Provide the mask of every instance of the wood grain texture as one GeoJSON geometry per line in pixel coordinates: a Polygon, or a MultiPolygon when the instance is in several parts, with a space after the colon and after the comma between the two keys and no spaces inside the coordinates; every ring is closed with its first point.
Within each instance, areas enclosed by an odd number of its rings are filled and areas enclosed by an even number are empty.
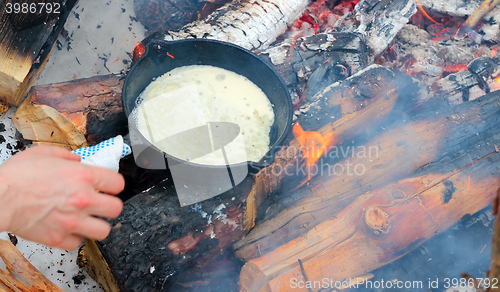
{"type": "Polygon", "coordinates": [[[36,269],[21,253],[13,244],[8,241],[0,239],[0,257],[7,267],[7,271],[0,270],[0,289],[4,288],[5,291],[26,292],[31,292],[35,291],[44,292],[61,292],[65,291],[55,285],[36,269]]]}
{"type": "MultiPolygon", "coordinates": [[[[500,144],[500,121],[498,117],[500,93],[493,93],[475,101],[466,103],[455,109],[445,110],[432,119],[418,120],[386,133],[389,143],[384,145],[384,135],[380,136],[377,145],[390,150],[379,154],[378,162],[388,162],[382,174],[366,160],[369,180],[365,181],[361,176],[359,186],[349,185],[348,181],[337,181],[329,177],[323,178],[323,184],[312,191],[302,192],[306,199],[295,203],[295,208],[300,212],[282,227],[283,232],[292,232],[301,226],[315,226],[297,238],[277,247],[273,251],[251,260],[243,268],[240,277],[241,291],[295,291],[290,284],[291,279],[303,280],[304,276],[298,262],[300,258],[309,280],[316,281],[326,278],[337,280],[353,278],[384,265],[402,256],[429,238],[451,226],[466,214],[472,214],[488,206],[495,196],[498,186],[498,169],[500,165],[500,154],[494,146],[500,144]],[[370,190],[367,185],[376,185],[385,175],[391,175],[398,181],[370,190]],[[407,138],[406,144],[392,148],[390,144],[407,138]],[[342,191],[345,183],[352,189],[357,190],[357,194],[342,191]],[[475,133],[482,133],[475,139],[475,133]],[[401,174],[407,178],[398,178],[401,174]],[[333,180],[337,184],[328,184],[333,180]]],[[[278,236],[271,236],[275,247],[278,236]]],[[[277,218],[288,215],[284,211],[277,218]]]]}

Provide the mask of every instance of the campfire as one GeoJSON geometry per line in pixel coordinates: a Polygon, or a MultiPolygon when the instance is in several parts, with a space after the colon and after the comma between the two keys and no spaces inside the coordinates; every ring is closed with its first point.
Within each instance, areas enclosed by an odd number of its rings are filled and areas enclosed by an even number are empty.
{"type": "MultiPolygon", "coordinates": [[[[381,283],[373,271],[397,261],[466,218],[484,212],[496,196],[500,163],[500,90],[500,57],[497,53],[500,39],[500,8],[495,0],[479,3],[461,0],[450,0],[445,3],[423,0],[347,0],[291,1],[272,0],[268,1],[202,1],[195,14],[170,13],[166,4],[154,10],[159,1],[136,1],[136,10],[145,12],[139,17],[151,34],[131,49],[133,63],[141,58],[147,45],[156,40],[170,41],[188,38],[207,38],[230,42],[253,51],[275,68],[284,80],[291,94],[294,107],[294,125],[272,163],[227,192],[202,202],[181,209],[171,178],[162,171],[139,169],[131,156],[121,161],[121,173],[126,177],[125,206],[119,218],[110,221],[113,227],[110,236],[101,242],[87,241],[81,252],[86,266],[107,291],[268,291],[330,291],[366,287],[367,283],[381,283]],[[172,19],[171,27],[164,27],[172,19]]],[[[24,138],[35,143],[52,143],[72,149],[94,144],[118,134],[126,135],[128,130],[120,99],[124,74],[111,74],[57,84],[34,86],[12,119],[24,138]]],[[[443,282],[422,279],[422,289],[444,289],[443,282]]],[[[399,288],[400,280],[383,279],[386,288],[399,288]]],[[[477,282],[474,287],[487,289],[489,284],[477,282]]],[[[497,270],[492,270],[489,279],[498,277],[497,270]]],[[[18,95],[12,95],[11,104],[19,101],[18,95]]]]}

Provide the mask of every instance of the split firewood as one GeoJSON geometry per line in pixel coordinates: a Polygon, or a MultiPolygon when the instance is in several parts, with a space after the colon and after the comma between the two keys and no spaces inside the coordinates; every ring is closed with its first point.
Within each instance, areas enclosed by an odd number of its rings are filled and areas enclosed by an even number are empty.
{"type": "Polygon", "coordinates": [[[34,267],[21,253],[13,244],[8,241],[0,239],[0,257],[6,265],[7,272],[0,270],[0,290],[8,292],[31,292],[35,291],[46,292],[61,292],[65,291],[58,287],[49,280],[34,267]]]}
{"type": "MultiPolygon", "coordinates": [[[[14,9],[6,7],[9,3],[4,1],[0,2],[0,95],[0,99],[6,101],[10,104],[17,106],[22,100],[38,78],[46,64],[59,34],[62,30],[67,17],[77,0],[62,1],[66,8],[60,7],[58,14],[52,13],[53,14],[42,13],[40,14],[7,12],[14,9]]],[[[33,3],[29,1],[19,1],[15,3],[33,3]]]]}
{"type": "MultiPolygon", "coordinates": [[[[477,212],[489,205],[496,194],[498,170],[500,163],[500,154],[493,151],[460,169],[448,168],[445,172],[441,163],[434,164],[429,170],[422,170],[425,174],[407,178],[366,193],[359,197],[340,211],[300,237],[261,257],[251,260],[245,264],[240,275],[240,291],[309,291],[305,288],[294,289],[293,283],[300,281],[321,281],[325,278],[333,280],[330,289],[336,288],[334,283],[351,279],[382,266],[403,256],[426,240],[450,227],[465,215],[477,212]]],[[[361,285],[349,288],[360,288],[365,286],[361,285]]]]}
{"type": "Polygon", "coordinates": [[[22,133],[24,139],[34,140],[35,144],[43,143],[63,146],[70,149],[76,149],[87,145],[87,140],[91,145],[120,134],[124,135],[128,132],[126,119],[121,106],[121,89],[124,79],[122,75],[107,75],[55,84],[36,86],[32,88],[26,99],[13,117],[13,121],[18,131],[22,133]]]}
{"type": "Polygon", "coordinates": [[[35,145],[42,144],[47,144],[59,146],[72,150],[87,146],[87,142],[84,136],[75,126],[75,125],[55,109],[46,105],[35,105],[27,98],[16,112],[12,119],[17,129],[22,133],[24,138],[33,141],[35,145]]]}
{"type": "Polygon", "coordinates": [[[87,238],[85,238],[84,245],[80,249],[78,254],[77,263],[79,266],[86,269],[90,277],[100,284],[102,289],[106,292],[119,292],[118,284],[116,279],[113,274],[110,268],[100,251],[95,241],[87,238]]]}
{"type": "Polygon", "coordinates": [[[269,1],[257,0],[242,1],[232,2],[220,8],[203,20],[194,22],[185,26],[178,31],[170,31],[163,34],[164,40],[175,40],[195,37],[196,38],[206,38],[219,40],[229,42],[251,50],[258,49],[263,49],[267,47],[272,43],[294,22],[303,14],[308,3],[308,0],[271,0],[269,1]]]}

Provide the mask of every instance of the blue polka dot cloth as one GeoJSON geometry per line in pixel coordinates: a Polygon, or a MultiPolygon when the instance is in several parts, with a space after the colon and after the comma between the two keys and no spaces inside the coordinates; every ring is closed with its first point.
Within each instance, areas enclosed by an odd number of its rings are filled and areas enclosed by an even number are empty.
{"type": "Polygon", "coordinates": [[[119,160],[123,158],[132,153],[131,147],[123,142],[123,137],[120,135],[113,138],[104,141],[96,145],[89,147],[85,147],[78,149],[72,151],[72,152],[81,156],[81,162],[86,164],[110,169],[118,172],[119,166],[119,160]]]}

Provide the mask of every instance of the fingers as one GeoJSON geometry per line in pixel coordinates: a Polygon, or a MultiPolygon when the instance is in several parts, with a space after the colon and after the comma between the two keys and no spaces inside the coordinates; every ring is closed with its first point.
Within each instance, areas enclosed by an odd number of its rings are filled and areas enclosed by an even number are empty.
{"type": "Polygon", "coordinates": [[[63,238],[63,239],[60,243],[55,246],[53,247],[55,247],[67,250],[74,250],[78,248],[82,245],[83,241],[83,237],[79,235],[75,235],[71,234],[63,238]]]}
{"type": "Polygon", "coordinates": [[[38,145],[20,153],[28,153],[42,157],[50,156],[74,161],[80,161],[81,159],[79,155],[72,153],[68,150],[64,148],[60,147],[44,145],[38,145]]]}
{"type": "Polygon", "coordinates": [[[112,194],[118,194],[124,189],[125,183],[123,176],[110,170],[103,168],[91,166],[87,166],[93,176],[92,184],[95,189],[105,193],[112,194]]]}
{"type": "Polygon", "coordinates": [[[70,210],[76,209],[76,210],[85,212],[87,214],[100,217],[109,218],[109,219],[118,217],[121,212],[123,207],[123,203],[119,198],[105,194],[94,192],[96,191],[89,190],[89,191],[76,194],[69,198],[66,203],[70,204],[70,210]]]}
{"type": "Polygon", "coordinates": [[[102,240],[107,237],[111,230],[111,225],[107,222],[101,219],[90,216],[87,216],[82,219],[79,227],[74,230],[74,233],[93,239],[98,240],[102,240]]]}

